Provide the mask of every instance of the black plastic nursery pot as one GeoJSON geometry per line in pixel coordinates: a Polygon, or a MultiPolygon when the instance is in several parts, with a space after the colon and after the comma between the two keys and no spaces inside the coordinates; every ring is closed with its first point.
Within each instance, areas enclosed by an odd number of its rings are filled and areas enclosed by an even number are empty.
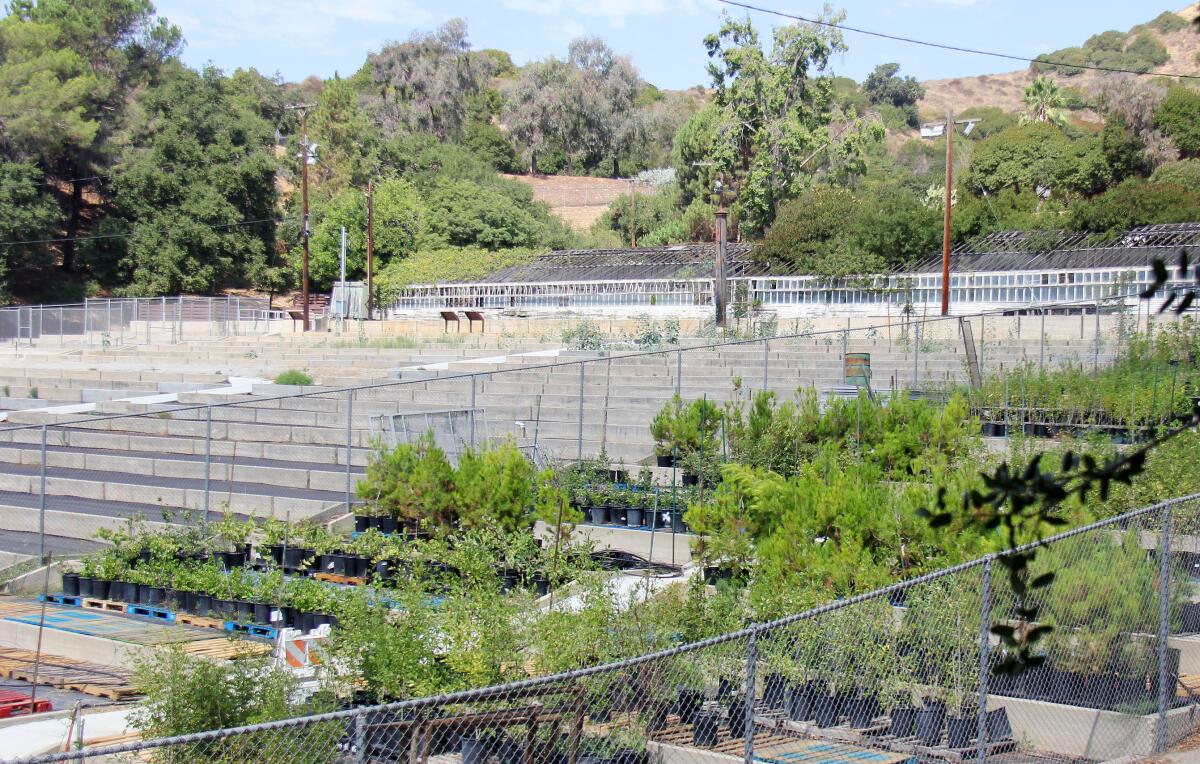
{"type": "Polygon", "coordinates": [[[872,721],[880,713],[880,704],[876,697],[868,695],[857,695],[850,698],[848,702],[847,714],[850,727],[857,729],[863,729],[869,727],[872,721]]]}
{"type": "Polygon", "coordinates": [[[795,685],[791,690],[788,700],[787,715],[792,721],[807,721],[813,719],[812,712],[813,708],[812,695],[807,685],[795,685]]]}
{"type": "Polygon", "coordinates": [[[379,518],[379,523],[377,527],[385,534],[392,534],[398,532],[398,523],[395,517],[387,516],[379,518]]]}
{"type": "Polygon", "coordinates": [[[214,552],[213,557],[216,562],[227,569],[231,569],[245,566],[247,555],[243,552],[234,552],[220,551],[214,552]]]}
{"type": "Polygon", "coordinates": [[[295,569],[300,567],[304,561],[313,555],[312,550],[298,547],[288,547],[283,549],[282,558],[282,563],[283,567],[295,569]]]}
{"type": "Polygon", "coordinates": [[[664,455],[660,454],[656,454],[656,465],[661,468],[669,468],[674,466],[675,462],[673,454],[668,454],[664,455]]]}
{"type": "Polygon", "coordinates": [[[92,587],[94,579],[86,576],[80,576],[76,579],[78,586],[77,595],[84,597],[92,597],[92,587]]]}
{"type": "Polygon", "coordinates": [[[637,528],[644,526],[644,511],[640,509],[631,508],[626,510],[626,527],[637,528]]]}
{"type": "Polygon", "coordinates": [[[763,702],[771,709],[783,710],[787,705],[787,694],[788,686],[786,677],[776,673],[769,673],[764,676],[763,683],[763,702]]]}
{"type": "Polygon", "coordinates": [[[916,731],[916,722],[919,709],[911,706],[894,707],[890,713],[891,723],[891,733],[897,737],[910,737],[914,735],[916,731]]]}
{"type": "Polygon", "coordinates": [[[372,519],[370,516],[362,515],[354,515],[355,531],[360,533],[366,531],[372,527],[372,519]]]}
{"type": "Polygon", "coordinates": [[[128,603],[135,604],[139,602],[140,587],[138,584],[129,582],[119,582],[120,593],[119,596],[112,592],[110,586],[110,598],[117,599],[128,603]]]}
{"type": "Polygon", "coordinates": [[[207,616],[213,610],[213,599],[211,595],[200,593],[195,593],[194,612],[198,616],[207,616]]]}
{"type": "Polygon", "coordinates": [[[462,764],[486,764],[491,754],[491,745],[490,741],[470,736],[463,735],[460,739],[460,751],[462,764]]]}
{"type": "Polygon", "coordinates": [[[253,619],[255,623],[268,625],[271,623],[270,616],[273,609],[271,605],[263,603],[253,603],[253,619]]]}
{"type": "Polygon", "coordinates": [[[645,725],[647,732],[652,732],[660,730],[666,727],[669,714],[671,710],[671,705],[668,701],[662,700],[654,703],[644,715],[645,721],[645,725]]]}
{"type": "Polygon", "coordinates": [[[254,603],[244,600],[236,600],[235,603],[237,615],[237,620],[242,623],[252,622],[254,617],[254,603]]]}
{"type": "Polygon", "coordinates": [[[972,714],[963,716],[951,716],[947,718],[947,735],[948,747],[954,749],[968,747],[971,740],[977,737],[979,720],[977,715],[972,714]]]}
{"type": "Polygon", "coordinates": [[[710,748],[716,745],[719,725],[721,720],[719,712],[709,711],[701,711],[693,717],[692,744],[696,747],[710,748]]]}
{"type": "Polygon", "coordinates": [[[699,480],[698,476],[683,471],[681,479],[681,484],[684,486],[694,486],[698,484],[699,480]]]}
{"type": "Polygon", "coordinates": [[[737,698],[729,705],[727,724],[730,736],[735,739],[744,737],[746,732],[747,720],[747,707],[744,698],[737,698]]]}
{"type": "Polygon", "coordinates": [[[536,573],[532,580],[535,593],[539,597],[548,595],[550,591],[550,581],[543,573],[536,573]]]}
{"type": "Polygon", "coordinates": [[[346,575],[345,556],[338,554],[321,554],[318,560],[318,567],[320,572],[335,575],[346,575]]]}
{"type": "Polygon", "coordinates": [[[704,700],[704,691],[695,689],[682,688],[678,690],[676,710],[682,723],[687,724],[691,724],[702,707],[704,700]]]}
{"type": "Polygon", "coordinates": [[[100,599],[110,599],[110,593],[111,585],[109,581],[105,579],[93,579],[91,587],[93,597],[100,599]]]}
{"type": "Polygon", "coordinates": [[[820,694],[812,698],[813,708],[812,714],[817,727],[828,727],[836,725],[841,713],[842,696],[835,694],[820,694]]]}
{"type": "Polygon", "coordinates": [[[927,745],[936,745],[940,744],[946,716],[946,707],[942,702],[926,701],[925,705],[918,712],[916,723],[916,733],[927,745]]]}
{"type": "Polygon", "coordinates": [[[683,518],[683,510],[678,510],[672,513],[671,526],[673,532],[678,533],[687,533],[689,530],[683,518]]]}
{"type": "Polygon", "coordinates": [[[64,573],[62,576],[63,594],[66,596],[80,596],[80,574],[76,573],[64,573]]]}
{"type": "Polygon", "coordinates": [[[589,518],[592,524],[600,525],[609,523],[609,510],[607,506],[596,506],[589,507],[589,518]]]}

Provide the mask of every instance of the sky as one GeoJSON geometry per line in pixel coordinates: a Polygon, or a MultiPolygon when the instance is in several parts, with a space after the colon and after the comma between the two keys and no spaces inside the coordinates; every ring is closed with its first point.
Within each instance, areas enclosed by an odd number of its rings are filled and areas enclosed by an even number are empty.
{"type": "MultiPolygon", "coordinates": [[[[253,66],[266,75],[280,74],[287,81],[352,74],[364,63],[367,53],[458,16],[466,19],[473,48],[503,48],[519,64],[553,55],[562,57],[572,37],[599,35],[618,53],[630,56],[644,79],[660,87],[678,89],[707,83],[702,38],[719,27],[722,11],[744,17],[748,12],[713,0],[283,0],[155,0],[158,11],[182,29],[186,42],[183,59],[195,67],[211,64],[227,71],[253,66]]],[[[1090,35],[1110,29],[1124,30],[1175,7],[1119,0],[842,0],[832,4],[847,11],[846,24],[891,34],[1027,57],[1083,42],[1090,35]]],[[[848,51],[831,62],[834,72],[861,81],[878,62],[900,62],[903,72],[923,80],[1009,71],[1024,68],[1017,62],[934,49],[847,33],[848,51]]],[[[822,0],[747,0],[750,4],[809,17],[821,13],[822,0]]],[[[751,11],[749,15],[761,31],[784,23],[783,19],[751,11]]]]}

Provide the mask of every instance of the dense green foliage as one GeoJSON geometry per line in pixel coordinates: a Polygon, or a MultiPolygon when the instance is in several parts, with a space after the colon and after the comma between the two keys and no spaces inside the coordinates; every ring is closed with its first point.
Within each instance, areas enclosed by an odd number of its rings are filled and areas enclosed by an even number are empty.
{"type": "MultiPolygon", "coordinates": [[[[1092,66],[1119,69],[1137,72],[1146,72],[1165,63],[1169,58],[1166,48],[1154,35],[1147,32],[1133,34],[1110,31],[1091,36],[1083,46],[1066,48],[1038,56],[1033,68],[1040,72],[1053,72],[1067,76],[1074,76],[1086,71],[1080,66],[1092,66]]],[[[1159,31],[1173,31],[1178,26],[1165,13],[1150,23],[1159,31]]],[[[1169,14],[1185,24],[1184,20],[1176,14],[1169,14]]]]}

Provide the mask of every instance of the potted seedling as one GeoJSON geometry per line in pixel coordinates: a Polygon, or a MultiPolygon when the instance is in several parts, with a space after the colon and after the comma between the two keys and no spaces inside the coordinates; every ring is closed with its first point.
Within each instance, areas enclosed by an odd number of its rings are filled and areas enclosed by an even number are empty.
{"type": "Polygon", "coordinates": [[[682,404],[680,397],[676,394],[656,415],[651,423],[650,433],[655,442],[654,450],[657,466],[665,468],[674,467],[674,454],[675,444],[673,430],[678,419],[682,404]]]}

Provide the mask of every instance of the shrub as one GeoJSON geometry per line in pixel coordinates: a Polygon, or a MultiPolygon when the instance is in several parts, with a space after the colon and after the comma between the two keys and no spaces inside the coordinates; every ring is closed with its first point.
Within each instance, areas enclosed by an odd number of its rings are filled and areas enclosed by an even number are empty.
{"type": "Polygon", "coordinates": [[[301,371],[294,369],[289,369],[277,375],[274,380],[275,384],[282,385],[311,386],[314,381],[312,377],[301,371]]]}
{"type": "Polygon", "coordinates": [[[1187,222],[1200,219],[1200,192],[1171,183],[1150,182],[1138,179],[1129,179],[1092,199],[1074,206],[1070,219],[1070,226],[1076,230],[1099,232],[1114,232],[1148,224],[1187,222]]]}

